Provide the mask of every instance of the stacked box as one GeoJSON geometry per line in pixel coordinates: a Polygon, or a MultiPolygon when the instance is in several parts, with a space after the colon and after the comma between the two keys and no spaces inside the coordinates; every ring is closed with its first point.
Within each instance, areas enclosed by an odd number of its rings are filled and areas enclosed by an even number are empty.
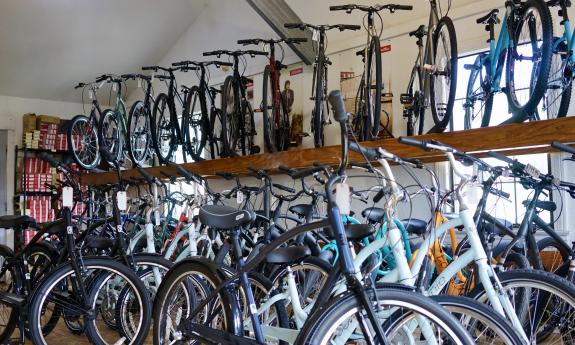
{"type": "Polygon", "coordinates": [[[35,219],[37,223],[42,223],[49,222],[54,220],[54,213],[51,206],[51,196],[30,196],[26,198],[26,214],[35,219]]]}
{"type": "Polygon", "coordinates": [[[30,132],[36,130],[36,125],[37,119],[36,115],[32,113],[28,113],[23,115],[23,132],[30,132]]]}
{"type": "Polygon", "coordinates": [[[41,149],[49,150],[54,151],[56,150],[56,142],[58,131],[58,125],[53,123],[49,123],[41,122],[38,128],[40,132],[39,147],[41,149]]]}
{"type": "Polygon", "coordinates": [[[38,130],[34,130],[32,131],[28,131],[23,133],[23,146],[27,148],[33,149],[37,149],[39,148],[40,136],[40,131],[38,130]]]}
{"type": "Polygon", "coordinates": [[[38,174],[30,174],[22,175],[21,180],[21,190],[25,190],[28,192],[48,192],[49,190],[45,184],[52,184],[52,173],[40,173],[38,174]]]}
{"type": "Polygon", "coordinates": [[[55,149],[58,151],[68,151],[68,143],[66,134],[60,134],[62,133],[58,134],[57,133],[56,140],[55,149]]]}
{"type": "Polygon", "coordinates": [[[26,160],[24,160],[24,169],[20,171],[22,171],[29,175],[40,173],[47,173],[51,172],[51,168],[47,162],[43,160],[38,158],[33,157],[31,158],[26,158],[26,160]]]}

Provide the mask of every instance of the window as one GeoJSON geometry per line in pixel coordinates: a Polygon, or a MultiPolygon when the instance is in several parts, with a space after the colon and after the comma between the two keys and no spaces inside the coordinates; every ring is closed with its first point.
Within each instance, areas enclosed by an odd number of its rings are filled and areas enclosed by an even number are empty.
{"type": "MultiPolygon", "coordinates": [[[[487,211],[494,216],[498,218],[502,218],[517,224],[523,219],[525,209],[523,205],[523,201],[529,199],[531,194],[531,190],[525,190],[522,185],[512,178],[501,178],[496,187],[512,195],[509,202],[492,195],[488,198],[487,211]]],[[[458,61],[458,84],[451,125],[451,130],[463,130],[465,113],[464,105],[470,71],[463,68],[467,64],[473,64],[479,54],[473,54],[460,57],[458,61]]],[[[503,93],[497,93],[494,97],[491,124],[498,124],[506,120],[508,116],[507,96],[503,93]]],[[[532,155],[524,155],[510,158],[518,159],[522,163],[528,163],[539,169],[543,173],[549,172],[550,162],[549,154],[534,154],[532,155]]],[[[470,191],[469,196],[473,201],[478,202],[481,195],[481,191],[476,190],[470,191]]],[[[541,218],[548,222],[553,218],[551,213],[546,211],[540,214],[541,218]]],[[[504,165],[499,160],[489,158],[484,160],[489,164],[494,165],[504,165]]],[[[519,74],[529,80],[531,73],[523,73],[519,74]]],[[[465,167],[465,173],[472,174],[472,168],[465,167]]],[[[506,83],[503,75],[502,82],[502,87],[506,83]]],[[[525,84],[524,80],[519,84],[525,84]]],[[[452,175],[451,181],[455,180],[452,175]]]]}

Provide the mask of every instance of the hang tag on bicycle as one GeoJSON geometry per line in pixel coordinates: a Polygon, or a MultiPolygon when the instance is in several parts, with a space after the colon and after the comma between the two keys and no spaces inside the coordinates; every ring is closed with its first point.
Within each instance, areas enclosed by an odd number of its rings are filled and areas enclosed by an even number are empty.
{"type": "Polygon", "coordinates": [[[344,183],[339,183],[335,185],[335,200],[338,207],[342,215],[349,215],[351,212],[351,190],[348,184],[344,183]]]}
{"type": "Polygon", "coordinates": [[[72,208],[74,205],[73,196],[74,192],[72,187],[67,186],[62,188],[62,203],[63,207],[72,208]]]}
{"type": "Polygon", "coordinates": [[[90,100],[93,100],[95,97],[93,90],[89,90],[88,92],[88,96],[90,100]]]}
{"type": "Polygon", "coordinates": [[[112,82],[112,90],[115,92],[119,91],[118,90],[118,84],[116,82],[112,82]]]}
{"type": "Polygon", "coordinates": [[[127,195],[125,191],[120,191],[118,192],[117,193],[117,201],[118,209],[121,211],[126,211],[127,209],[127,195]]]}
{"type": "Polygon", "coordinates": [[[269,44],[265,44],[264,43],[263,48],[262,50],[267,53],[269,53],[270,47],[269,49],[269,44]]]}
{"type": "Polygon", "coordinates": [[[142,88],[142,83],[141,78],[136,78],[137,80],[137,88],[142,88]]]}
{"type": "Polygon", "coordinates": [[[319,31],[317,30],[313,30],[312,39],[312,40],[317,42],[318,40],[319,42],[319,31]]]}
{"type": "Polygon", "coordinates": [[[540,174],[540,171],[535,167],[530,164],[527,164],[525,167],[525,172],[529,175],[534,178],[539,178],[540,174]]]}
{"type": "Polygon", "coordinates": [[[243,192],[239,191],[238,190],[236,197],[237,204],[242,204],[244,201],[244,196],[243,192]]]}

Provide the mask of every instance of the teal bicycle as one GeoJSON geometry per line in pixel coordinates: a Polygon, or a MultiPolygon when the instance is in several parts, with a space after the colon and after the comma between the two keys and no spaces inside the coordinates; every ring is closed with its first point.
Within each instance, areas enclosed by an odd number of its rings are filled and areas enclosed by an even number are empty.
{"type": "Polygon", "coordinates": [[[470,73],[464,106],[465,112],[464,125],[466,129],[478,127],[486,127],[490,125],[494,94],[503,92],[507,95],[508,103],[508,112],[512,115],[502,123],[514,123],[536,118],[536,108],[546,91],[551,62],[553,31],[551,16],[548,8],[543,0],[528,0],[524,1],[510,0],[505,2],[506,14],[501,22],[498,17],[499,10],[495,9],[477,20],[477,24],[484,24],[489,34],[489,51],[478,55],[474,63],[463,66],[472,73],[470,73]],[[495,24],[501,23],[501,31],[496,41],[495,32],[495,24]],[[502,77],[505,68],[505,86],[502,85],[502,77]]]}

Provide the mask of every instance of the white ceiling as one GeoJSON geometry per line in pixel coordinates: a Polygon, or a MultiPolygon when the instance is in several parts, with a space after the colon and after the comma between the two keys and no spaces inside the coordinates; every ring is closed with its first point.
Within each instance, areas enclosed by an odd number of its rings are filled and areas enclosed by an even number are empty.
{"type": "Polygon", "coordinates": [[[1,0],[0,5],[0,95],[78,102],[81,94],[73,89],[76,82],[90,80],[103,73],[126,73],[139,71],[142,65],[157,63],[200,14],[208,0],[171,0],[167,1],[147,0],[1,0]]]}

